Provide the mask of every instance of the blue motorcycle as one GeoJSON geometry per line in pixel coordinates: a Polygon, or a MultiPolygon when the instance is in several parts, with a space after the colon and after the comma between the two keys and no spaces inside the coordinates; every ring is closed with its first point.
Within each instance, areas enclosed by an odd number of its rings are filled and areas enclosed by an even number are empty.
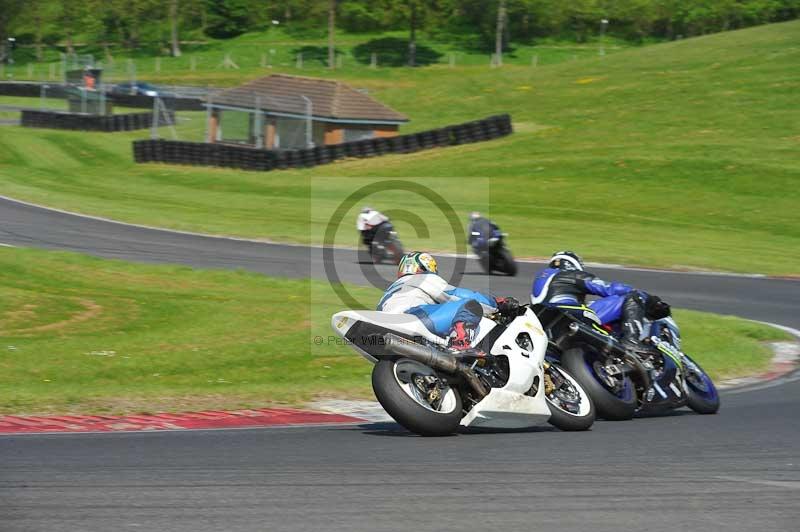
{"type": "Polygon", "coordinates": [[[469,242],[474,253],[478,256],[482,269],[489,274],[495,271],[511,276],[515,276],[517,272],[517,266],[511,253],[505,244],[505,238],[507,234],[502,232],[497,226],[484,219],[486,223],[471,223],[469,242]]]}
{"type": "Polygon", "coordinates": [[[651,414],[686,406],[701,414],[714,414],[720,408],[720,398],[712,379],[692,358],[681,350],[680,330],[672,317],[649,321],[648,337],[644,341],[645,348],[635,354],[627,352],[620,343],[622,336],[621,323],[615,322],[603,324],[589,305],[565,309],[535,305],[535,311],[550,339],[547,357],[551,362],[564,366],[589,393],[600,417],[611,420],[631,419],[636,413],[651,414]]]}

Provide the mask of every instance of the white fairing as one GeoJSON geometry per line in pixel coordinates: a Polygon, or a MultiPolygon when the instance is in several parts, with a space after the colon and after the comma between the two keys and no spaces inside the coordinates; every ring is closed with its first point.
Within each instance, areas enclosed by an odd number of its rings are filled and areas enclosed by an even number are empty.
{"type": "MultiPolygon", "coordinates": [[[[551,415],[544,394],[544,381],[543,364],[548,341],[539,321],[531,310],[527,309],[525,313],[514,320],[492,345],[491,354],[497,356],[502,355],[507,357],[509,362],[509,381],[501,388],[493,388],[487,396],[472,408],[461,421],[462,426],[496,428],[524,428],[546,423],[551,415]],[[528,352],[517,344],[517,336],[526,332],[531,338],[533,350],[528,352]],[[537,376],[539,380],[538,393],[533,397],[526,395],[537,376]]],[[[413,336],[421,336],[436,344],[445,345],[446,340],[431,333],[417,317],[409,315],[388,313],[377,311],[343,311],[332,316],[332,327],[342,338],[359,321],[365,321],[413,336]]],[[[480,342],[498,324],[484,317],[474,344],[480,342]]],[[[354,344],[349,345],[373,363],[376,359],[354,344]]]]}
{"type": "MultiPolygon", "coordinates": [[[[442,345],[446,345],[446,340],[431,333],[419,319],[414,315],[363,310],[365,311],[343,311],[333,315],[331,322],[333,328],[343,339],[350,329],[359,321],[371,323],[409,335],[422,337],[431,342],[442,345]]],[[[361,349],[355,344],[351,342],[350,347],[375,364],[377,359],[361,349]]]]}
{"type": "MultiPolygon", "coordinates": [[[[503,388],[493,388],[487,396],[470,410],[460,423],[465,426],[500,428],[522,428],[547,423],[551,413],[544,397],[543,366],[548,340],[538,319],[529,308],[524,314],[513,321],[494,343],[491,350],[492,356],[504,355],[508,357],[509,365],[509,380],[503,388]],[[523,332],[528,333],[533,343],[533,352],[528,352],[517,344],[516,339],[523,332]],[[525,395],[538,375],[540,385],[535,397],[525,395]]],[[[481,329],[484,329],[484,320],[493,323],[485,318],[481,323],[481,329]]]]}

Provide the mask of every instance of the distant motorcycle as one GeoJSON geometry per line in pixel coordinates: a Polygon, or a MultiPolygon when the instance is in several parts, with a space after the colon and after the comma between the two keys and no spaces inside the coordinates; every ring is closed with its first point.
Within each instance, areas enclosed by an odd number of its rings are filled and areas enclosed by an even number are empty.
{"type": "Polygon", "coordinates": [[[470,237],[469,241],[474,253],[478,256],[482,269],[489,274],[495,271],[512,276],[517,274],[517,266],[511,253],[505,244],[506,233],[501,232],[499,228],[484,218],[485,223],[472,223],[470,229],[470,237]]]}
{"type": "Polygon", "coordinates": [[[720,407],[719,395],[711,378],[691,357],[682,351],[679,328],[672,317],[649,321],[649,334],[644,344],[647,348],[633,356],[621,346],[622,331],[620,322],[603,324],[590,307],[582,307],[580,317],[557,308],[535,305],[536,312],[550,339],[547,359],[568,369],[590,394],[600,417],[611,420],[623,420],[632,418],[636,412],[653,413],[686,406],[701,414],[714,414],[720,407]]]}
{"type": "Polygon", "coordinates": [[[332,327],[348,345],[373,363],[372,384],[376,397],[387,412],[399,423],[411,431],[425,436],[439,436],[455,433],[459,426],[495,428],[521,428],[549,423],[563,430],[575,431],[588,430],[596,416],[590,397],[565,368],[546,362],[547,338],[534,313],[527,306],[521,308],[518,315],[483,318],[472,346],[478,349],[456,352],[446,348],[446,340],[431,333],[418,317],[407,314],[395,314],[377,311],[342,311],[332,316],[332,327]]]}
{"type": "Polygon", "coordinates": [[[403,246],[393,226],[390,222],[386,222],[378,226],[376,233],[371,242],[369,248],[370,256],[374,264],[380,264],[386,262],[398,265],[404,254],[403,246]]]}

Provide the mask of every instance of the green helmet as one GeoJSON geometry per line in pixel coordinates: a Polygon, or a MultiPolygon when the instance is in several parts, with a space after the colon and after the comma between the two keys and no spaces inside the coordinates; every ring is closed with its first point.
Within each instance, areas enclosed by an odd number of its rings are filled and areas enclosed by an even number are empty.
{"type": "Polygon", "coordinates": [[[398,278],[409,275],[424,273],[438,273],[438,268],[436,260],[428,252],[412,252],[404,255],[401,260],[398,266],[398,278]]]}

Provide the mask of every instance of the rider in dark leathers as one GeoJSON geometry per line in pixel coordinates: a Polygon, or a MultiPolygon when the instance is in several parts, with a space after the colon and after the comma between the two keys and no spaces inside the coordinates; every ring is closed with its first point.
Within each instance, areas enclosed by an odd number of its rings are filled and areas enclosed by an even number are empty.
{"type": "Polygon", "coordinates": [[[640,341],[644,332],[643,318],[657,319],[670,315],[669,306],[657,297],[635,289],[629,285],[617,282],[608,283],[583,270],[583,263],[579,256],[569,251],[560,251],[552,256],[547,268],[537,274],[532,285],[531,302],[561,308],[568,311],[583,314],[587,309],[585,305],[588,294],[601,297],[592,303],[590,311],[594,311],[602,323],[610,323],[622,317],[623,343],[626,349],[634,351],[642,348],[640,341]]]}
{"type": "Polygon", "coordinates": [[[470,224],[468,228],[468,240],[470,245],[474,246],[475,241],[479,239],[487,239],[495,230],[499,230],[499,227],[492,221],[484,217],[478,212],[472,212],[470,215],[470,224]]]}

